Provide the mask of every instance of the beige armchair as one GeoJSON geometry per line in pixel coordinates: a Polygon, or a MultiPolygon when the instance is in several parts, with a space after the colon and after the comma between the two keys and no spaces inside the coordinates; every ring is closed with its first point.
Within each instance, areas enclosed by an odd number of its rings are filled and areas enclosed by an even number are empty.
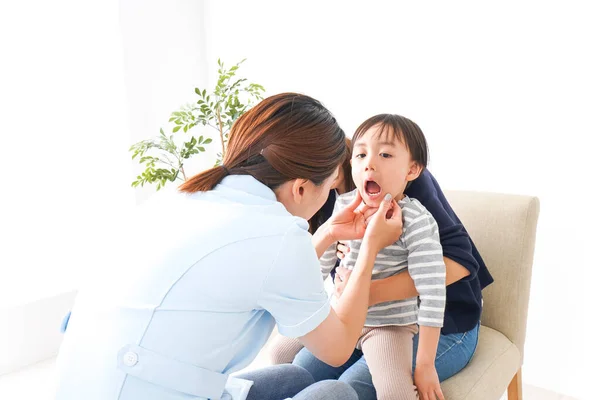
{"type": "Polygon", "coordinates": [[[508,388],[508,400],[522,400],[521,371],[526,330],[532,265],[536,234],[536,228],[539,211],[539,200],[534,197],[474,192],[446,191],[448,200],[466,227],[496,281],[483,291],[484,307],[479,342],[473,359],[465,369],[441,384],[446,400],[498,400],[508,388]]]}

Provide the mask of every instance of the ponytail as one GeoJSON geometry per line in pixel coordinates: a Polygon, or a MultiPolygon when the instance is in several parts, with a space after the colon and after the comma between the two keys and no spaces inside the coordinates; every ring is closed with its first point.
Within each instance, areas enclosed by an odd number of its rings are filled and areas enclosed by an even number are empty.
{"type": "Polygon", "coordinates": [[[283,93],[265,99],[238,118],[232,126],[222,166],[212,168],[190,178],[180,186],[179,191],[189,193],[212,190],[226,175],[250,175],[263,184],[273,190],[288,181],[295,179],[308,179],[318,186],[335,172],[346,156],[345,136],[332,114],[318,101],[310,97],[295,93],[283,93]]]}
{"type": "Polygon", "coordinates": [[[180,192],[191,193],[202,191],[207,191],[211,190],[225,178],[229,173],[228,169],[224,166],[216,166],[192,177],[183,183],[179,188],[180,192]]]}

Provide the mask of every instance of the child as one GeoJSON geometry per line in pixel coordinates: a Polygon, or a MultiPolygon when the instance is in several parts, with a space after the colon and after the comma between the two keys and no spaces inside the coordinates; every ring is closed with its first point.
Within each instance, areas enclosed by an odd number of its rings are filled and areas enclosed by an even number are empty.
{"type": "MultiPolygon", "coordinates": [[[[384,249],[378,254],[373,270],[373,279],[383,279],[408,269],[419,294],[418,298],[383,303],[370,307],[362,334],[356,346],[362,350],[372,375],[378,399],[416,399],[417,395],[412,376],[412,359],[413,337],[417,332],[417,323],[420,327],[420,335],[417,362],[434,364],[440,331],[443,324],[445,301],[445,266],[436,222],[426,209],[416,200],[405,197],[404,191],[409,183],[418,177],[427,164],[427,145],[423,133],[415,123],[402,116],[383,114],[368,119],[357,130],[353,138],[352,177],[366,205],[370,207],[378,207],[386,193],[390,193],[402,208],[404,225],[403,234],[395,244],[384,249]]],[[[342,260],[341,266],[352,270],[362,240],[355,240],[348,243],[349,251],[342,260]]],[[[325,279],[336,263],[336,248],[332,245],[321,258],[321,267],[325,279]]],[[[301,347],[298,343],[286,338],[279,338],[274,342],[273,351],[282,353],[282,349],[296,353],[301,347]]],[[[339,197],[336,202],[336,210],[351,202],[356,193],[352,191],[339,197]]]]}

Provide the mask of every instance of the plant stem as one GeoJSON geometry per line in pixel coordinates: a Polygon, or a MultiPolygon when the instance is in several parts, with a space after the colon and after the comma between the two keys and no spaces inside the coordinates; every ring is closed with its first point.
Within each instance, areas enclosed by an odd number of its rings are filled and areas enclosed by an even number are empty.
{"type": "Polygon", "coordinates": [[[222,147],[222,151],[223,157],[224,159],[225,153],[225,147],[224,143],[223,130],[222,121],[220,115],[220,107],[217,107],[217,117],[219,124],[219,134],[221,142],[222,147]]]}
{"type": "Polygon", "coordinates": [[[180,169],[181,171],[183,176],[183,180],[185,181],[187,180],[184,169],[183,165],[182,163],[180,169]]]}

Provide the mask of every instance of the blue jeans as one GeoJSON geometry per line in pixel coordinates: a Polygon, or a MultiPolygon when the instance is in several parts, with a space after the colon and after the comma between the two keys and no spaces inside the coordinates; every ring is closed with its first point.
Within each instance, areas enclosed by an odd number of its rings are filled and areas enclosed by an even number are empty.
{"type": "Polygon", "coordinates": [[[359,400],[356,392],[347,384],[343,382],[334,380],[325,380],[316,383],[313,377],[305,370],[298,366],[287,364],[282,364],[244,373],[236,376],[240,378],[247,379],[253,381],[254,383],[249,392],[247,400],[282,400],[293,397],[293,400],[359,400]]]}
{"type": "MultiPolygon", "coordinates": [[[[376,393],[368,367],[361,351],[355,350],[348,361],[342,367],[332,367],[319,360],[304,348],[298,354],[294,360],[293,364],[300,366],[307,370],[317,382],[325,380],[337,380],[348,383],[357,392],[359,400],[376,400],[376,393]]],[[[435,365],[440,381],[444,381],[457,373],[465,367],[473,356],[478,341],[479,331],[479,323],[475,328],[465,333],[441,335],[436,356],[435,365]]],[[[418,333],[413,339],[413,371],[414,368],[418,343],[418,333]]]]}

